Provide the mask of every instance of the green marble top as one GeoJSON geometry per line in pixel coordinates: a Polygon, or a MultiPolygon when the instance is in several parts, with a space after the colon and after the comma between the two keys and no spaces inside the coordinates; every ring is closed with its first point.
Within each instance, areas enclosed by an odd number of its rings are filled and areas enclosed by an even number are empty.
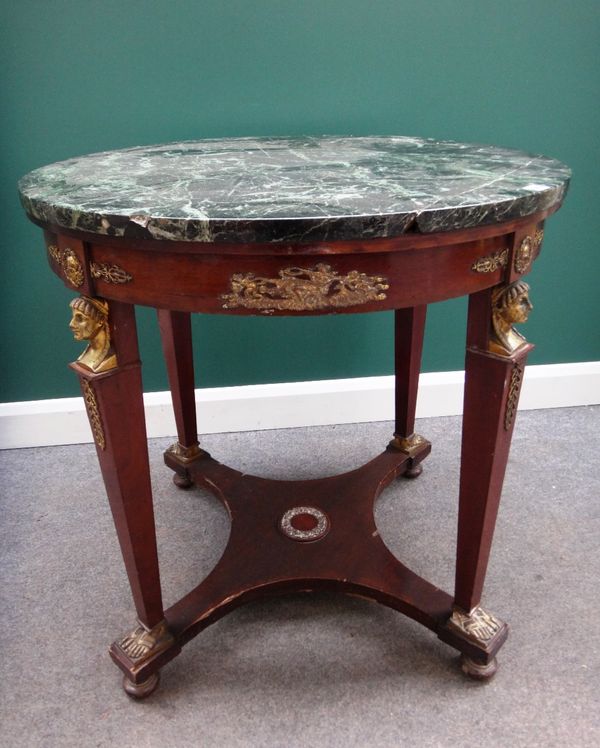
{"type": "Polygon", "coordinates": [[[29,217],[45,224],[111,236],[202,242],[301,242],[390,237],[409,232],[439,232],[503,222],[559,206],[569,185],[570,171],[564,164],[546,157],[498,147],[394,136],[370,137],[241,138],[182,142],[97,153],[52,164],[29,173],[19,183],[20,198],[29,217]]]}

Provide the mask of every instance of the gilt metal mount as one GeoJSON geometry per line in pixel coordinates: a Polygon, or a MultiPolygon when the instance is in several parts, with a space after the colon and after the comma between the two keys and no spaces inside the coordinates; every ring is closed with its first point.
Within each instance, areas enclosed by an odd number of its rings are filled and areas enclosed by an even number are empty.
{"type": "Polygon", "coordinates": [[[501,268],[505,268],[508,263],[509,250],[507,248],[489,255],[478,258],[471,266],[472,271],[479,273],[491,273],[501,268]]]}
{"type": "Polygon", "coordinates": [[[90,271],[93,278],[102,280],[107,283],[114,284],[124,284],[130,282],[133,278],[131,274],[116,264],[90,262],[90,271]]]}
{"type": "Polygon", "coordinates": [[[448,623],[449,628],[454,630],[463,636],[479,644],[484,646],[498,634],[504,625],[498,618],[478,606],[468,613],[457,607],[454,608],[448,623]]]}
{"type": "Polygon", "coordinates": [[[82,265],[77,255],[73,249],[69,248],[61,249],[56,245],[48,245],[47,249],[49,254],[52,258],[60,267],[64,276],[70,284],[77,288],[81,287],[84,282],[84,274],[82,265]]]}
{"type": "Polygon", "coordinates": [[[111,344],[111,337],[108,319],[108,303],[101,299],[81,296],[71,301],[72,316],[69,326],[73,333],[75,340],[87,340],[87,347],[77,360],[79,364],[96,373],[107,371],[117,366],[117,359],[111,344]]]}
{"type": "Polygon", "coordinates": [[[230,292],[222,295],[223,309],[231,309],[240,307],[258,310],[266,314],[281,310],[292,311],[310,311],[329,308],[343,308],[384,300],[386,296],[385,291],[390,287],[387,279],[381,276],[369,276],[355,269],[341,276],[327,264],[321,263],[311,268],[292,267],[281,269],[276,278],[260,277],[251,272],[234,274],[230,282],[230,292]]]}
{"type": "Polygon", "coordinates": [[[526,339],[512,326],[516,323],[522,323],[527,321],[529,314],[533,307],[529,299],[530,286],[521,279],[511,284],[499,286],[492,293],[491,328],[489,347],[491,352],[504,356],[509,356],[526,343],[526,339]]]}
{"type": "Polygon", "coordinates": [[[163,620],[151,629],[147,630],[144,626],[140,625],[117,643],[117,645],[127,656],[131,660],[138,664],[149,659],[168,648],[174,643],[174,638],[167,626],[167,622],[163,620]]]}

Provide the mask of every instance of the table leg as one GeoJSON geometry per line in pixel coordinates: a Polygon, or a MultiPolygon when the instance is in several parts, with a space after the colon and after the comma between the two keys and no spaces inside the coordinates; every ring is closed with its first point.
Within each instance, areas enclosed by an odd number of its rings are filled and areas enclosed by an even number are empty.
{"type": "MultiPolygon", "coordinates": [[[[427,306],[419,306],[395,310],[395,431],[391,446],[412,456],[416,449],[425,445],[427,441],[414,432],[416,406],[427,306]]],[[[422,464],[412,459],[403,477],[416,478],[422,473],[422,464]]]]}
{"type": "Polygon", "coordinates": [[[127,636],[112,645],[111,654],[126,672],[126,690],[133,696],[143,696],[152,691],[158,682],[157,672],[146,674],[142,680],[136,680],[134,667],[123,666],[115,652],[127,654],[135,667],[152,659],[172,645],[173,639],[165,625],[160,581],[144,413],[142,384],[133,306],[116,302],[106,303],[99,299],[81,297],[73,303],[74,319],[71,325],[77,339],[90,340],[85,353],[71,366],[79,377],[101,469],[136,609],[139,626],[127,636]],[[87,318],[75,322],[76,315],[87,318]]]}
{"type": "MultiPolygon", "coordinates": [[[[512,342],[519,345],[503,348],[495,337],[490,313],[497,290],[488,289],[470,297],[467,344],[457,548],[454,610],[447,627],[448,631],[476,648],[459,647],[463,653],[463,669],[470,675],[480,678],[492,676],[496,669],[495,654],[506,638],[507,625],[479,606],[488,563],[523,374],[527,355],[533,346],[529,344],[508,325],[514,335],[512,342]]],[[[511,287],[500,287],[501,292],[511,287]]]]}
{"type": "Polygon", "coordinates": [[[188,488],[193,484],[186,467],[189,462],[202,454],[198,441],[195,396],[195,388],[191,323],[191,314],[160,309],[157,312],[163,350],[169,381],[178,436],[178,442],[170,448],[181,466],[181,471],[174,473],[173,480],[179,488],[188,488]]]}

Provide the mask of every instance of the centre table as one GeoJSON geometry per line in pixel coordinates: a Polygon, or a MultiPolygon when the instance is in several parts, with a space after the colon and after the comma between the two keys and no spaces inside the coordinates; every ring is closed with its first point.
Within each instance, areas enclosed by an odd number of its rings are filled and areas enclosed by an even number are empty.
{"type": "Polygon", "coordinates": [[[71,303],[73,336],[86,346],[71,367],[79,379],[137,614],[135,627],[112,644],[109,654],[124,673],[125,692],[140,699],[156,689],[160,669],[204,628],[244,602],[279,592],[327,590],[361,596],[392,607],[422,624],[461,653],[463,671],[476,678],[487,679],[497,670],[496,654],[507,637],[508,626],[480,603],[527,354],[533,347],[513,325],[525,322],[532,307],[525,276],[541,251],[545,219],[560,207],[571,176],[566,165],[545,157],[497,147],[405,137],[242,138],[180,142],[98,153],[45,166],[26,175],[19,184],[20,198],[29,218],[43,228],[49,266],[77,296],[71,303]],[[387,311],[395,314],[395,429],[380,455],[350,473],[306,481],[275,481],[241,473],[212,458],[198,443],[190,313],[278,316],[387,311]],[[432,445],[413,429],[427,303],[465,295],[469,297],[466,329],[465,390],[458,506],[455,589],[451,595],[412,572],[392,554],[381,539],[373,517],[373,505],[379,493],[397,477],[416,478],[432,445]],[[163,456],[178,486],[207,488],[225,504],[231,520],[230,540],[210,575],[166,611],[162,602],[134,305],[156,307],[175,414],[178,439],[163,456]]]}

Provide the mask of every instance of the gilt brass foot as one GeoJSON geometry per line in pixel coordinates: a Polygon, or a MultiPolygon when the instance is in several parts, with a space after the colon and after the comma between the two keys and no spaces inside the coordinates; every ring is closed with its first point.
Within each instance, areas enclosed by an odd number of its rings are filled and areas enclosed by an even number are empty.
{"type": "Polygon", "coordinates": [[[185,465],[203,456],[208,456],[208,453],[199,446],[199,444],[194,444],[190,446],[184,446],[177,442],[176,442],[167,449],[167,453],[168,453],[177,460],[180,464],[185,465]]]}
{"type": "Polygon", "coordinates": [[[410,465],[401,475],[408,479],[414,479],[420,476],[423,470],[420,460],[429,453],[431,445],[426,439],[418,434],[414,433],[411,436],[405,437],[395,434],[388,448],[391,448],[407,455],[411,458],[410,465]],[[419,460],[415,464],[415,457],[419,460]]]}
{"type": "Polygon", "coordinates": [[[479,606],[474,607],[471,611],[467,612],[455,605],[449,619],[441,628],[438,633],[439,638],[457,649],[461,652],[461,665],[463,672],[473,678],[481,680],[492,678],[498,667],[496,659],[496,655],[508,636],[508,625],[479,606]]]}
{"type": "Polygon", "coordinates": [[[158,670],[181,652],[181,647],[169,629],[164,619],[149,630],[141,624],[129,634],[111,645],[109,653],[114,662],[126,674],[122,686],[128,694],[135,698],[143,698],[151,693],[158,685],[158,670]]]}
{"type": "Polygon", "coordinates": [[[169,447],[164,454],[166,464],[174,471],[173,482],[178,488],[185,489],[192,487],[194,483],[189,474],[188,469],[195,461],[210,457],[210,455],[196,444],[187,447],[182,445],[177,442],[169,447]]]}
{"type": "Polygon", "coordinates": [[[461,657],[461,668],[464,673],[475,680],[489,680],[497,671],[498,667],[497,658],[495,657],[487,663],[479,662],[463,654],[461,657]]]}
{"type": "Polygon", "coordinates": [[[128,695],[133,698],[139,700],[146,698],[155,691],[159,684],[160,679],[159,672],[155,672],[148,679],[138,684],[134,683],[125,675],[123,678],[123,688],[128,695]]]}
{"type": "Polygon", "coordinates": [[[485,646],[503,631],[505,624],[492,614],[477,606],[468,613],[455,606],[448,624],[449,628],[455,631],[462,636],[482,646],[485,646]]]}
{"type": "Polygon", "coordinates": [[[418,434],[414,433],[411,436],[405,437],[395,434],[393,439],[390,441],[389,446],[390,447],[413,457],[420,452],[427,446],[431,445],[425,438],[418,434]]]}
{"type": "Polygon", "coordinates": [[[174,637],[168,629],[164,620],[149,630],[141,625],[112,646],[117,649],[125,655],[130,662],[134,663],[137,667],[151,659],[153,659],[160,653],[172,647],[175,643],[174,637]]]}

